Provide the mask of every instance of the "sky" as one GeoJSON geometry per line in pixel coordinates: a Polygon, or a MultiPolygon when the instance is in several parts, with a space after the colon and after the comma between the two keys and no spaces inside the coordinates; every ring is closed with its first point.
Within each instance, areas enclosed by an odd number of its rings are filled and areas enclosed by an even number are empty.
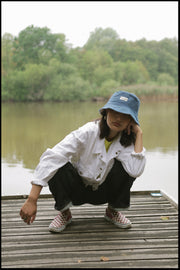
{"type": "Polygon", "coordinates": [[[34,27],[48,27],[52,33],[65,33],[66,41],[74,47],[82,47],[87,41],[90,35],[95,29],[100,27],[104,29],[109,27],[116,31],[120,39],[125,39],[128,41],[135,41],[144,38],[147,40],[155,40],[159,41],[165,38],[178,38],[178,1],[1,1],[1,37],[5,33],[9,33],[14,36],[18,36],[20,32],[30,25],[34,25],[34,27]]]}

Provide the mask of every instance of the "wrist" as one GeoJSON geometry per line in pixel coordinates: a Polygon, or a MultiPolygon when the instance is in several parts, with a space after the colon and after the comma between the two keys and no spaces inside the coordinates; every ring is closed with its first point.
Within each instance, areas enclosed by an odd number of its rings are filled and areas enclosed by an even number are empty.
{"type": "Polygon", "coordinates": [[[35,203],[36,205],[38,198],[32,197],[34,196],[28,196],[27,201],[31,203],[35,203]]]}
{"type": "Polygon", "coordinates": [[[37,203],[37,201],[39,197],[40,191],[41,193],[42,186],[33,184],[32,187],[32,188],[27,200],[29,201],[27,202],[36,203],[37,203]]]}
{"type": "Polygon", "coordinates": [[[137,133],[136,131],[136,136],[141,135],[141,137],[143,133],[141,129],[138,129],[137,133]]]}

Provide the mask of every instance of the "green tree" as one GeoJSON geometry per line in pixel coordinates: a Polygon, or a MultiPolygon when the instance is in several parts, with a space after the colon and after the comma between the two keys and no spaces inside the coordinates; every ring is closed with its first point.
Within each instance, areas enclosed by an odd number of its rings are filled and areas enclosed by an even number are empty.
{"type": "Polygon", "coordinates": [[[144,54],[143,50],[139,45],[134,42],[129,41],[129,42],[124,39],[119,39],[115,41],[112,48],[109,53],[113,59],[114,61],[118,61],[125,62],[129,60],[130,61],[134,61],[138,60],[143,62],[144,60],[144,54]]]}
{"type": "Polygon", "coordinates": [[[90,86],[88,82],[83,80],[81,77],[74,74],[65,77],[64,78],[62,74],[57,74],[53,79],[46,90],[46,92],[44,98],[45,100],[60,101],[69,101],[80,100],[84,100],[88,97],[88,93],[90,93],[90,86]]]}
{"type": "Polygon", "coordinates": [[[96,49],[97,48],[102,49],[108,52],[112,49],[114,43],[119,37],[116,31],[111,28],[101,29],[103,28],[97,28],[94,30],[95,31],[90,33],[90,36],[87,42],[84,47],[88,50],[96,49]]]}
{"type": "Polygon", "coordinates": [[[4,92],[4,97],[16,101],[36,101],[43,100],[44,93],[47,86],[49,82],[49,70],[47,66],[40,64],[41,65],[33,64],[27,64],[24,70],[16,70],[15,72],[11,73],[9,78],[10,82],[9,86],[6,92],[5,94],[4,92]]]}
{"type": "Polygon", "coordinates": [[[176,82],[178,81],[178,58],[174,57],[173,55],[168,52],[167,52],[164,50],[159,50],[159,54],[158,69],[158,74],[161,73],[166,73],[173,77],[176,82]]]}
{"type": "Polygon", "coordinates": [[[46,89],[44,97],[45,100],[64,101],[80,100],[84,100],[88,97],[88,93],[90,94],[91,91],[89,82],[84,80],[79,74],[77,69],[74,65],[67,63],[60,63],[57,59],[53,59],[49,62],[49,66],[51,77],[51,79],[47,88],[46,89]]]}
{"type": "Polygon", "coordinates": [[[97,28],[91,33],[87,42],[84,47],[73,48],[66,42],[65,35],[60,33],[54,34],[46,27],[41,28],[31,25],[20,32],[18,36],[14,37],[10,34],[6,33],[2,39],[2,49],[1,53],[2,63],[2,92],[1,90],[2,100],[24,101],[49,100],[83,100],[88,97],[99,96],[108,96],[112,90],[123,85],[132,86],[138,84],[165,85],[178,83],[178,44],[177,39],[164,39],[160,41],[149,41],[142,39],[134,42],[119,38],[117,33],[111,28],[97,28]]]}
{"type": "Polygon", "coordinates": [[[52,58],[53,56],[50,50],[44,48],[40,48],[42,49],[39,49],[38,54],[38,58],[40,63],[45,64],[47,65],[52,58]]]}
{"type": "Polygon", "coordinates": [[[40,64],[39,63],[43,62],[47,63],[47,58],[48,60],[52,57],[56,57],[60,60],[64,60],[66,57],[66,53],[67,49],[65,43],[65,38],[64,34],[52,34],[48,28],[46,27],[43,28],[35,27],[33,25],[28,27],[25,30],[21,31],[18,37],[14,39],[14,60],[17,64],[17,68],[23,69],[25,64],[30,63],[40,64]],[[46,59],[42,60],[43,56],[46,59]]]}
{"type": "Polygon", "coordinates": [[[110,52],[110,54],[115,62],[126,62],[128,61],[133,62],[137,61],[142,63],[146,70],[148,71],[149,75],[152,79],[156,79],[157,78],[158,66],[158,57],[157,53],[150,48],[149,49],[148,43],[145,39],[135,42],[129,42],[124,39],[122,40],[117,40],[114,44],[114,46],[110,52]]]}
{"type": "Polygon", "coordinates": [[[117,91],[120,86],[120,85],[121,84],[116,81],[112,79],[107,79],[109,80],[105,80],[101,85],[100,89],[98,93],[98,95],[102,97],[106,97],[106,98],[112,95],[113,93],[113,92],[117,91]]]}
{"type": "Polygon", "coordinates": [[[2,38],[1,57],[1,80],[1,97],[3,101],[6,100],[8,100],[10,98],[10,94],[9,90],[11,79],[10,80],[11,76],[10,74],[14,71],[15,65],[13,61],[13,39],[14,39],[12,35],[8,33],[5,33],[2,38]]]}
{"type": "Polygon", "coordinates": [[[166,38],[162,40],[159,42],[159,46],[162,47],[160,48],[168,52],[176,58],[178,57],[178,40],[176,38],[168,39],[170,38],[166,38]]]}
{"type": "Polygon", "coordinates": [[[165,85],[174,85],[174,80],[172,76],[166,73],[161,73],[160,75],[159,73],[157,80],[158,84],[162,86],[165,85]]]}
{"type": "Polygon", "coordinates": [[[79,63],[77,67],[79,69],[80,75],[81,75],[83,79],[87,80],[91,83],[94,83],[95,81],[95,71],[99,66],[103,66],[105,68],[110,68],[112,65],[113,61],[110,55],[106,52],[102,50],[97,49],[95,50],[87,50],[82,52],[79,63]]]}
{"type": "Polygon", "coordinates": [[[2,65],[1,66],[2,70],[2,74],[3,76],[7,76],[8,74],[8,72],[12,71],[14,69],[15,65],[13,61],[13,39],[14,39],[12,35],[8,33],[5,33],[2,38],[1,58],[2,62],[1,60],[2,65]]]}
{"type": "Polygon", "coordinates": [[[94,79],[93,81],[98,87],[102,85],[101,84],[107,80],[112,80],[114,77],[114,73],[112,68],[110,67],[105,67],[101,65],[99,66],[98,67],[94,69],[94,79]]]}
{"type": "Polygon", "coordinates": [[[139,61],[134,61],[120,62],[120,61],[114,63],[114,79],[123,85],[129,85],[134,84],[147,82],[149,79],[149,74],[144,65],[139,61]]]}

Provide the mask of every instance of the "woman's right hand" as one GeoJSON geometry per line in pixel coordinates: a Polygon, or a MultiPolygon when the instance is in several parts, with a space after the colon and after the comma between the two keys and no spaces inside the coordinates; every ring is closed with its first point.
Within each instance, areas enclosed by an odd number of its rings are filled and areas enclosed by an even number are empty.
{"type": "Polygon", "coordinates": [[[29,195],[27,200],[26,200],[19,213],[21,217],[24,221],[24,222],[28,224],[33,223],[34,219],[35,220],[37,209],[37,201],[42,188],[42,186],[33,184],[29,195]]]}
{"type": "Polygon", "coordinates": [[[31,222],[32,224],[35,219],[37,211],[37,201],[34,200],[30,198],[28,198],[25,202],[20,211],[20,215],[21,217],[24,221],[26,223],[29,225],[31,222]]]}

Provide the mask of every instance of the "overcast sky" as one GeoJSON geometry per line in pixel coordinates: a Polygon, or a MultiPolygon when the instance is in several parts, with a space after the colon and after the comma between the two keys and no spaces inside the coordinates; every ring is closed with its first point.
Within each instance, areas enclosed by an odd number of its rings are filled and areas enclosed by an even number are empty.
{"type": "Polygon", "coordinates": [[[119,38],[133,41],[145,38],[148,40],[161,40],[166,37],[169,38],[178,38],[178,1],[122,1],[40,1],[1,1],[1,36],[5,33],[9,33],[14,36],[18,36],[19,32],[32,24],[36,27],[48,27],[52,33],[61,33],[65,34],[67,42],[72,44],[73,47],[82,46],[86,43],[89,37],[90,33],[94,31],[96,27],[102,27],[103,29],[110,27],[118,33],[119,38]]]}

